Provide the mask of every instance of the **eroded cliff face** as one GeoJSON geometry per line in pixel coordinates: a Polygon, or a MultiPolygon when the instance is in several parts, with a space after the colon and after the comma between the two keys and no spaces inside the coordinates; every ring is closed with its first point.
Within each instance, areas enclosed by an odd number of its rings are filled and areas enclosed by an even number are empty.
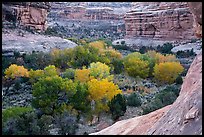
{"type": "Polygon", "coordinates": [[[182,40],[194,38],[195,36],[193,30],[192,32],[193,26],[193,19],[192,14],[189,9],[189,7],[186,2],[136,2],[134,10],[130,11],[131,12],[126,13],[125,17],[126,33],[126,37],[128,38],[139,37],[143,37],[156,39],[169,40],[177,40],[182,39],[182,40]]]}
{"type": "Polygon", "coordinates": [[[47,15],[50,8],[50,6],[49,2],[3,2],[2,5],[2,18],[3,22],[7,21],[12,22],[17,26],[28,26],[37,30],[42,31],[46,30],[47,27],[46,24],[47,15]]]}
{"type": "MultiPolygon", "coordinates": [[[[144,134],[153,135],[202,135],[202,52],[200,54],[196,56],[193,62],[190,67],[182,85],[181,90],[179,96],[174,103],[170,105],[145,115],[117,122],[111,126],[100,131],[90,135],[105,135],[110,134],[119,135],[123,134],[128,135],[140,135],[144,134]]],[[[202,37],[202,30],[199,30],[199,28],[202,28],[202,2],[194,3],[189,2],[193,15],[195,23],[200,25],[194,26],[198,36],[202,37]],[[199,24],[199,19],[201,21],[199,24]]]]}

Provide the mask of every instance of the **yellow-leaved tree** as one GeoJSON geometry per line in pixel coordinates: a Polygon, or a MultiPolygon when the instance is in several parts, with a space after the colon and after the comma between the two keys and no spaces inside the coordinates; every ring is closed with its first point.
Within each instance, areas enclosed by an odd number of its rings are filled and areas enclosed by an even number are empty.
{"type": "Polygon", "coordinates": [[[122,58],[122,54],[114,49],[109,49],[111,48],[107,49],[103,51],[105,55],[106,56],[110,58],[116,58],[121,59],[122,58]]]}
{"type": "Polygon", "coordinates": [[[46,67],[45,66],[44,70],[32,70],[32,68],[29,72],[29,76],[30,80],[29,80],[32,84],[38,81],[40,78],[45,77],[49,77],[58,76],[59,74],[59,72],[58,67],[57,69],[54,65],[50,65],[46,67]]]}
{"type": "Polygon", "coordinates": [[[93,79],[88,82],[88,88],[90,95],[91,100],[96,100],[94,101],[102,100],[104,98],[110,101],[114,96],[115,95],[120,94],[118,93],[122,93],[122,92],[117,85],[116,85],[112,82],[111,82],[106,79],[99,80],[95,79],[93,79]]]}
{"type": "Polygon", "coordinates": [[[125,70],[128,74],[130,76],[135,77],[140,76],[138,77],[144,78],[148,77],[149,73],[149,63],[148,61],[144,61],[137,57],[132,56],[132,57],[125,58],[124,62],[124,66],[125,70]]]}
{"type": "Polygon", "coordinates": [[[153,74],[156,80],[160,81],[159,82],[171,84],[175,81],[178,76],[184,69],[182,65],[178,62],[163,62],[165,63],[160,63],[155,65],[154,69],[154,73],[153,74]]]}
{"type": "Polygon", "coordinates": [[[100,49],[105,49],[105,42],[103,41],[93,41],[95,42],[90,42],[89,45],[90,46],[100,49]]]}
{"type": "Polygon", "coordinates": [[[10,78],[14,79],[20,77],[29,77],[29,73],[27,69],[22,66],[19,66],[15,64],[11,64],[5,71],[5,78],[10,78]]]}
{"type": "Polygon", "coordinates": [[[156,62],[157,64],[167,62],[176,62],[179,60],[177,60],[175,55],[168,54],[164,55],[160,54],[161,53],[156,53],[155,59],[156,57],[156,62]]]}
{"type": "Polygon", "coordinates": [[[90,72],[90,75],[97,79],[103,79],[108,78],[106,79],[111,80],[113,79],[113,75],[110,75],[110,67],[103,63],[99,62],[95,62],[91,63],[89,68],[90,72]]]}
{"type": "Polygon", "coordinates": [[[108,111],[109,109],[108,105],[108,101],[109,101],[116,95],[123,92],[117,87],[119,86],[115,85],[114,84],[114,83],[109,81],[106,79],[99,80],[95,79],[93,79],[88,82],[88,91],[90,94],[90,95],[89,99],[94,102],[93,110],[94,114],[98,115],[98,119],[99,119],[100,113],[104,111],[108,111]]]}

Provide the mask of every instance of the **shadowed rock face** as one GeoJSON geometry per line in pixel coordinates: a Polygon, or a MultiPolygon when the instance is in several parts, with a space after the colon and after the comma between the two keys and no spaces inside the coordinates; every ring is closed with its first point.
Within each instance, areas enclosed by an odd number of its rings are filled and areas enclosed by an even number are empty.
{"type": "Polygon", "coordinates": [[[202,7],[202,3],[198,2],[188,2],[189,7],[191,11],[193,14],[194,23],[194,27],[196,35],[196,36],[201,38],[202,36],[202,9],[201,11],[202,7]]]}
{"type": "MultiPolygon", "coordinates": [[[[160,109],[143,116],[137,117],[130,119],[117,122],[111,126],[98,132],[90,134],[93,135],[104,134],[112,134],[119,135],[124,134],[131,135],[129,134],[139,135],[143,134],[154,135],[202,135],[202,52],[200,54],[196,56],[193,62],[190,67],[182,85],[179,97],[176,100],[173,104],[160,109]]],[[[202,28],[202,21],[199,23],[199,18],[203,19],[202,18],[202,4],[201,2],[196,4],[192,2],[187,4],[191,5],[191,9],[198,11],[193,13],[192,11],[195,23],[199,24],[201,28],[202,28]]],[[[199,36],[202,36],[202,30],[198,30],[200,31],[199,36]]],[[[194,29],[200,29],[199,28],[194,29]]]]}
{"type": "Polygon", "coordinates": [[[47,15],[50,8],[50,6],[49,2],[3,2],[2,5],[2,18],[3,22],[7,21],[12,22],[17,26],[28,26],[40,31],[42,31],[46,30],[47,27],[46,24],[47,15]]]}

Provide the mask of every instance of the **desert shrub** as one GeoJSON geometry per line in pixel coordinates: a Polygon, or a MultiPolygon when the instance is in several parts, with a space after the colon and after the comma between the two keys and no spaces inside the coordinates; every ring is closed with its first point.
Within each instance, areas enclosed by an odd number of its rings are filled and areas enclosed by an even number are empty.
{"type": "Polygon", "coordinates": [[[25,54],[23,57],[24,62],[24,66],[29,69],[37,70],[38,69],[45,69],[43,68],[51,64],[52,64],[52,59],[50,55],[50,54],[42,52],[34,52],[30,54],[25,54]]]}
{"type": "Polygon", "coordinates": [[[178,76],[184,69],[182,65],[178,62],[166,62],[164,63],[156,64],[154,68],[154,74],[153,74],[156,80],[157,80],[163,83],[168,83],[170,84],[174,82],[178,76]]]}
{"type": "Polygon", "coordinates": [[[172,87],[167,87],[167,88],[161,91],[157,94],[156,94],[154,98],[144,106],[143,107],[143,114],[147,114],[158,109],[159,109],[163,107],[171,104],[176,100],[177,96],[176,94],[178,94],[174,91],[171,91],[172,87]]]}
{"type": "Polygon", "coordinates": [[[114,72],[115,74],[119,74],[123,72],[124,68],[123,61],[120,59],[113,59],[111,63],[112,64],[114,68],[114,72]]]}
{"type": "Polygon", "coordinates": [[[49,125],[52,124],[52,117],[50,116],[46,116],[44,115],[40,118],[39,119],[34,111],[29,111],[31,112],[26,112],[14,118],[11,118],[4,123],[3,122],[3,126],[2,131],[4,135],[49,135],[49,125]]]}
{"type": "Polygon", "coordinates": [[[72,38],[67,38],[67,40],[69,40],[77,44],[80,44],[78,39],[76,38],[70,37],[72,38]]]}
{"type": "Polygon", "coordinates": [[[176,84],[182,84],[183,82],[183,80],[180,74],[176,79],[176,81],[175,79],[176,84]]]}
{"type": "Polygon", "coordinates": [[[54,118],[52,116],[48,115],[42,115],[39,119],[37,116],[38,119],[37,124],[40,128],[40,132],[38,132],[38,134],[43,135],[49,135],[50,133],[49,129],[50,129],[51,124],[55,123],[54,122],[54,118]]]}
{"type": "Polygon", "coordinates": [[[179,75],[183,76],[187,76],[186,75],[188,71],[188,69],[184,69],[184,71],[179,75]]]}
{"type": "Polygon", "coordinates": [[[147,51],[147,47],[146,46],[142,46],[139,50],[140,53],[143,54],[147,51]]]}
{"type": "Polygon", "coordinates": [[[151,101],[151,102],[146,105],[142,107],[143,111],[143,115],[147,114],[156,110],[163,107],[162,103],[160,99],[157,98],[151,101]]]}
{"type": "Polygon", "coordinates": [[[124,115],[126,111],[126,101],[124,97],[122,96],[124,95],[118,94],[114,96],[111,100],[108,105],[110,109],[111,115],[112,113],[112,118],[115,120],[119,118],[119,117],[124,115]]]}
{"type": "Polygon", "coordinates": [[[2,76],[4,76],[4,73],[7,68],[12,64],[17,64],[16,61],[16,59],[12,57],[6,57],[2,56],[2,76]]]}
{"type": "Polygon", "coordinates": [[[63,135],[74,135],[76,130],[78,126],[77,125],[77,121],[76,117],[67,112],[63,112],[65,113],[57,114],[55,117],[55,123],[57,128],[59,128],[59,130],[58,134],[63,135]]]}
{"type": "Polygon", "coordinates": [[[132,106],[136,107],[141,106],[141,102],[142,103],[140,98],[138,94],[134,92],[130,94],[127,98],[127,104],[128,106],[132,106]]]}
{"type": "Polygon", "coordinates": [[[117,50],[127,50],[131,51],[131,48],[126,45],[112,45],[113,48],[117,50]]]}
{"type": "Polygon", "coordinates": [[[27,69],[22,66],[18,66],[15,64],[13,64],[9,66],[10,67],[6,69],[5,72],[5,77],[8,78],[14,79],[18,77],[29,77],[29,73],[27,69]]]}
{"type": "Polygon", "coordinates": [[[72,58],[73,50],[72,48],[68,49],[69,48],[61,50],[57,49],[53,49],[50,53],[50,55],[52,59],[53,64],[57,67],[61,69],[65,69],[69,67],[68,66],[67,62],[70,62],[72,58]]]}
{"type": "Polygon", "coordinates": [[[17,117],[22,114],[26,112],[29,112],[34,110],[30,107],[10,107],[12,108],[8,108],[4,110],[2,110],[2,121],[5,122],[8,120],[8,119],[17,117]]]}
{"type": "Polygon", "coordinates": [[[22,86],[21,85],[21,81],[18,77],[18,79],[15,79],[14,88],[15,90],[19,90],[22,86]]]}
{"type": "Polygon", "coordinates": [[[167,54],[171,54],[172,53],[171,50],[173,47],[173,45],[172,44],[167,42],[168,43],[164,43],[163,46],[158,45],[157,47],[157,51],[163,53],[167,54]]]}
{"type": "Polygon", "coordinates": [[[45,30],[44,34],[46,35],[57,36],[58,32],[56,28],[49,27],[45,30]]]}
{"type": "Polygon", "coordinates": [[[191,50],[183,51],[178,51],[176,52],[176,56],[179,58],[186,58],[191,56],[195,56],[196,55],[193,50],[193,47],[191,50]]]}
{"type": "Polygon", "coordinates": [[[13,54],[14,54],[14,58],[16,59],[20,57],[21,57],[20,52],[18,51],[14,51],[13,54]]]}
{"type": "Polygon", "coordinates": [[[176,85],[168,85],[168,87],[167,85],[165,89],[162,90],[165,92],[173,92],[178,98],[180,91],[180,87],[176,85]]]}
{"type": "Polygon", "coordinates": [[[166,106],[171,104],[175,101],[177,97],[174,92],[165,91],[161,91],[160,93],[155,96],[155,98],[156,98],[160,99],[164,107],[165,106],[166,106]]]}
{"type": "Polygon", "coordinates": [[[65,70],[66,71],[62,73],[62,78],[66,78],[74,80],[75,73],[75,69],[71,68],[69,68],[65,70]]]}

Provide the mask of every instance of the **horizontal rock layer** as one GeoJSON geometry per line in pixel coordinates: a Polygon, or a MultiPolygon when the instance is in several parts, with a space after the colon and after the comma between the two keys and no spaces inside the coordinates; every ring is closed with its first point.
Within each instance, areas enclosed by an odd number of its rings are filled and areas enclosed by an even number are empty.
{"type": "Polygon", "coordinates": [[[193,27],[193,20],[192,15],[186,2],[154,2],[156,3],[150,2],[151,3],[145,2],[138,2],[136,9],[126,13],[125,18],[126,32],[126,36],[127,38],[136,37],[144,37],[158,39],[164,39],[162,40],[169,39],[167,40],[176,39],[190,39],[196,37],[194,36],[193,27]]]}
{"type": "Polygon", "coordinates": [[[41,31],[43,31],[47,29],[46,23],[48,11],[50,8],[49,2],[4,2],[2,5],[3,9],[2,16],[3,22],[7,21],[12,22],[17,26],[27,26],[35,29],[41,31]]]}

